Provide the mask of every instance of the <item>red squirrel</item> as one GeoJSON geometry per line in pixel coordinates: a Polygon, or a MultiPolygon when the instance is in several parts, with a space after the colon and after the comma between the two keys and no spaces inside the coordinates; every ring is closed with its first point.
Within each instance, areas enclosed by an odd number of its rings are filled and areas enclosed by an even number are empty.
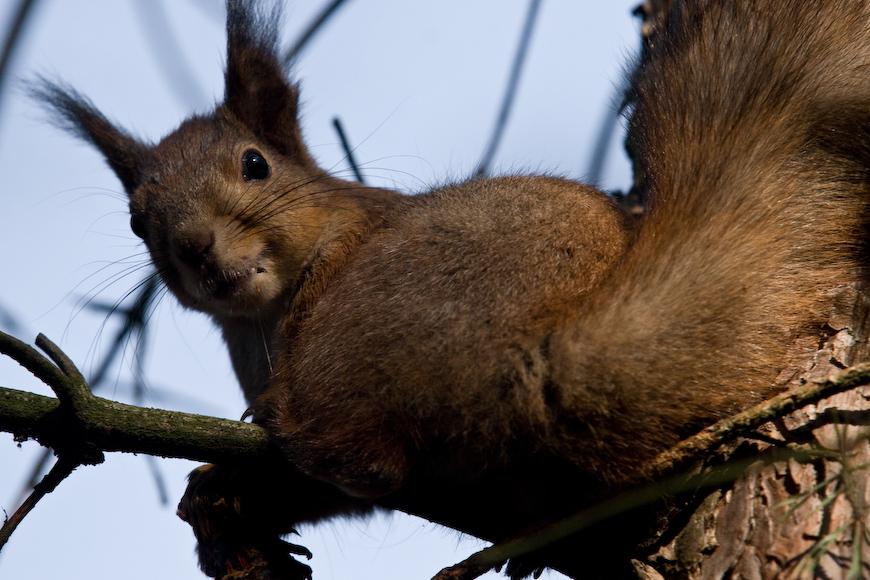
{"type": "MultiPolygon", "coordinates": [[[[333,178],[315,164],[302,139],[297,116],[298,90],[283,72],[277,50],[277,17],[252,0],[228,0],[225,100],[210,114],[190,118],[157,145],[145,144],[116,127],[72,88],[45,82],[38,91],[64,126],[99,148],[129,194],[132,231],[144,240],[162,280],[183,305],[207,313],[221,329],[255,421],[266,427],[282,454],[282,462],[208,466],[195,471],[179,511],[198,535],[201,566],[212,577],[305,578],[311,571],[286,554],[306,552],[277,539],[298,524],[344,514],[364,514],[379,506],[402,509],[493,541],[503,539],[557,518],[641,482],[649,459],[698,429],[784,389],[777,379],[797,338],[818,333],[833,288],[861,279],[867,222],[870,155],[870,5],[860,2],[746,1],[672,2],[668,20],[629,79],[629,141],[648,206],[638,228],[603,192],[562,178],[521,176],[473,180],[411,196],[333,178]]],[[[619,575],[609,553],[598,551],[598,564],[557,553],[543,562],[574,576],[619,575]]],[[[507,571],[518,578],[539,566],[518,562],[507,571]]],[[[608,550],[617,540],[601,537],[597,549],[608,550]]]]}

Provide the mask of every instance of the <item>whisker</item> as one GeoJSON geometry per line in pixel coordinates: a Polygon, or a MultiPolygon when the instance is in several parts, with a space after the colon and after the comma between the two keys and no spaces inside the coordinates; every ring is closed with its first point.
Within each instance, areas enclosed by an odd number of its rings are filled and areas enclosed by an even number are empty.
{"type": "MultiPolygon", "coordinates": [[[[263,207],[262,211],[268,210],[268,212],[257,215],[258,221],[266,221],[286,210],[292,205],[312,199],[326,198],[327,199],[332,196],[353,197],[357,197],[361,199],[365,199],[368,188],[359,184],[347,183],[347,186],[325,190],[320,190],[308,192],[290,199],[283,199],[279,198],[271,201],[268,205],[263,207]],[[275,203],[279,201],[283,202],[280,205],[275,203]]],[[[323,205],[319,207],[331,207],[323,205]]],[[[349,210],[351,208],[340,208],[349,210]]]]}
{"type": "MultiPolygon", "coordinates": [[[[127,276],[143,269],[150,267],[150,262],[140,262],[140,263],[132,265],[120,272],[114,274],[107,279],[95,285],[88,291],[82,294],[75,302],[71,310],[67,325],[62,335],[62,339],[66,339],[71,325],[76,319],[98,296],[127,276]]],[[[83,282],[81,282],[72,290],[66,294],[64,298],[58,304],[58,306],[73,295],[75,291],[83,282]]],[[[93,277],[93,274],[86,279],[93,277]]]]}
{"type": "Polygon", "coordinates": [[[152,271],[112,304],[106,308],[107,313],[99,327],[97,334],[88,351],[88,358],[92,358],[99,349],[101,338],[110,320],[123,313],[125,318],[111,345],[105,352],[102,362],[97,369],[91,373],[90,381],[93,387],[102,383],[107,372],[116,357],[121,353],[123,362],[123,352],[129,347],[130,335],[136,328],[144,323],[144,316],[142,311],[146,310],[154,304],[155,289],[159,283],[156,272],[152,271]],[[122,306],[133,294],[138,296],[130,308],[122,310],[122,306]]]}
{"type": "Polygon", "coordinates": [[[269,340],[267,336],[267,330],[262,320],[258,320],[258,324],[262,340],[268,366],[269,372],[270,377],[273,371],[273,367],[271,357],[271,352],[269,340]]]}

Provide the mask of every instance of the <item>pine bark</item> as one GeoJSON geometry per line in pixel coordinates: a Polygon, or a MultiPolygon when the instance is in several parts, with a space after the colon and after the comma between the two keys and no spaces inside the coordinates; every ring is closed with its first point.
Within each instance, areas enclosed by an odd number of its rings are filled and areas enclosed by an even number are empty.
{"type": "MultiPolygon", "coordinates": [[[[868,427],[844,423],[867,421],[859,412],[870,410],[869,387],[858,387],[803,408],[760,428],[758,437],[736,440],[723,454],[742,455],[768,450],[779,442],[800,444],[810,451],[808,458],[764,465],[761,460],[732,485],[717,490],[705,497],[681,530],[669,542],[636,564],[640,578],[662,578],[686,580],[852,578],[870,578],[870,545],[867,534],[870,488],[868,427]]],[[[794,367],[781,375],[789,383],[802,383],[825,376],[868,359],[868,318],[870,303],[865,293],[846,287],[837,300],[819,348],[796,359],[794,367]]]]}

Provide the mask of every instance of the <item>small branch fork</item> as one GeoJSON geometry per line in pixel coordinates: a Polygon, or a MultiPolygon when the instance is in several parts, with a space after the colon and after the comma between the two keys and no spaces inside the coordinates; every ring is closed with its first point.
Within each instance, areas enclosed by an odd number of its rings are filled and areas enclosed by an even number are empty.
{"type": "Polygon", "coordinates": [[[47,356],[43,356],[34,348],[0,331],[0,353],[14,359],[54,391],[56,399],[0,387],[0,431],[12,432],[17,442],[33,438],[54,451],[58,458],[54,466],[12,516],[8,517],[0,530],[0,550],[18,525],[40,500],[80,465],[95,465],[104,462],[103,451],[120,451],[189,459],[210,462],[268,454],[268,441],[265,431],[257,425],[183,413],[125,405],[94,396],[82,375],[68,357],[44,335],[37,336],[36,344],[47,356]]]}
{"type": "MultiPolygon", "coordinates": [[[[120,451],[219,463],[237,458],[267,457],[270,449],[265,431],[258,425],[183,413],[125,405],[94,396],[81,374],[65,354],[42,334],[35,342],[47,357],[19,340],[0,332],[0,352],[17,361],[54,390],[57,399],[0,387],[0,431],[12,432],[18,442],[32,438],[55,451],[58,461],[23,504],[4,524],[0,533],[0,547],[36,503],[81,465],[101,464],[104,451],[120,451]]],[[[648,479],[657,483],[643,486],[513,540],[504,541],[476,553],[457,565],[442,570],[433,580],[473,580],[488,571],[503,566],[508,560],[530,553],[616,515],[676,493],[702,487],[713,487],[738,479],[756,459],[727,463],[703,473],[688,474],[696,463],[736,437],[749,436],[763,424],[838,393],[870,383],[870,363],[844,370],[822,381],[810,383],[715,424],[657,456],[650,466],[648,479]]],[[[766,463],[793,458],[804,459],[818,452],[800,446],[784,445],[763,456],[766,463]]],[[[815,421],[866,424],[867,412],[822,412],[815,421]]]]}
{"type": "MultiPolygon", "coordinates": [[[[50,358],[58,366],[55,366],[31,347],[3,334],[0,351],[12,357],[45,383],[51,387],[57,397],[59,411],[76,423],[86,414],[87,407],[93,398],[82,375],[66,355],[44,335],[40,334],[35,342],[50,358]]],[[[53,491],[60,482],[68,476],[80,465],[95,465],[104,461],[103,453],[91,444],[79,439],[78,443],[60,445],[58,441],[52,446],[58,456],[58,460],[48,473],[11,517],[7,518],[0,530],[0,550],[4,546],[17,526],[34,507],[42,497],[53,491]]]]}

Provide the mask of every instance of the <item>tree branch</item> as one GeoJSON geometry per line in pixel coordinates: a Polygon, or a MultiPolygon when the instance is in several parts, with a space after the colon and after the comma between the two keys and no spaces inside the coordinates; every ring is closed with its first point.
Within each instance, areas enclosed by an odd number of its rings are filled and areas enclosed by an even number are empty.
{"type": "MultiPolygon", "coordinates": [[[[714,424],[658,455],[651,465],[651,473],[657,474],[672,473],[686,465],[706,456],[721,445],[738,437],[746,435],[769,421],[785,416],[796,410],[818,402],[831,396],[859,386],[870,384],[870,364],[864,363],[831,375],[825,379],[808,383],[802,387],[784,392],[756,406],[714,424]]],[[[835,414],[829,414],[829,423],[843,422],[842,412],[840,418],[835,414]]]]}
{"type": "Polygon", "coordinates": [[[7,388],[0,388],[0,431],[12,432],[17,441],[33,438],[56,452],[58,461],[25,501],[0,529],[0,549],[5,544],[18,525],[37,503],[80,465],[102,463],[104,451],[120,451],[189,459],[207,462],[219,462],[238,458],[265,457],[269,448],[267,435],[261,427],[243,422],[127,405],[93,396],[84,378],[69,358],[54,344],[43,335],[37,337],[36,343],[51,359],[46,358],[28,345],[0,331],[0,352],[14,359],[49,386],[58,395],[56,399],[7,388]]]}
{"type": "Polygon", "coordinates": [[[68,447],[72,439],[79,443],[87,442],[103,451],[118,451],[188,459],[205,462],[218,462],[267,454],[268,436],[260,426],[243,422],[186,413],[128,405],[93,396],[79,373],[68,359],[44,337],[37,339],[63,367],[63,372],[31,347],[0,331],[0,352],[14,359],[58,393],[58,399],[12,389],[0,388],[0,431],[12,432],[17,440],[35,439],[45,446],[58,450],[68,447]]]}
{"type": "MultiPolygon", "coordinates": [[[[82,419],[84,430],[80,436],[107,452],[143,453],[158,456],[188,459],[203,462],[216,462],[267,455],[269,446],[266,432],[258,425],[238,421],[193,414],[127,405],[94,396],[94,402],[82,419]]],[[[53,448],[56,440],[70,436],[63,430],[68,424],[66,420],[59,420],[60,405],[57,399],[14,389],[0,388],[0,431],[12,433],[18,441],[34,439],[45,445],[53,448]]]]}

